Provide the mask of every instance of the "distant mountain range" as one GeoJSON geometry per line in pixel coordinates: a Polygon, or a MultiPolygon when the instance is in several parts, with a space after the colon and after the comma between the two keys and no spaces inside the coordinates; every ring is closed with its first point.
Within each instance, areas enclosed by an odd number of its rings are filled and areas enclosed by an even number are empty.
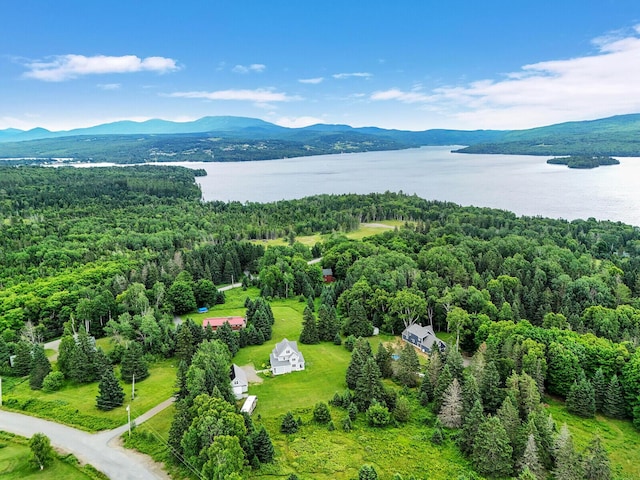
{"type": "Polygon", "coordinates": [[[354,128],[347,125],[318,124],[302,128],[286,128],[259,119],[227,116],[206,117],[190,122],[174,122],[156,119],[143,122],[122,121],[85,128],[55,132],[40,128],[25,131],[14,129],[0,130],[0,162],[5,163],[25,163],[33,161],[46,162],[53,158],[71,158],[77,161],[108,161],[116,163],[136,163],[150,161],[228,161],[259,160],[333,153],[399,149],[431,145],[468,145],[458,151],[465,153],[496,153],[550,155],[597,155],[640,156],[640,113],[592,121],[572,122],[526,130],[512,131],[482,130],[470,131],[435,129],[420,131],[388,130],[375,127],[354,128]]]}

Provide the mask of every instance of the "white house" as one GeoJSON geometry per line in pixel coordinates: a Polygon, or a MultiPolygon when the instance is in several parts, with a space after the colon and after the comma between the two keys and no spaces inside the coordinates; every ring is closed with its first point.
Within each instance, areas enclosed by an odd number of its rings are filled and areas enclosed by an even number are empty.
{"type": "Polygon", "coordinates": [[[248,390],[248,380],[245,372],[237,365],[233,364],[231,368],[231,374],[230,372],[231,381],[231,385],[236,399],[241,399],[248,390]]]}
{"type": "Polygon", "coordinates": [[[289,373],[293,371],[300,371],[305,369],[305,361],[303,355],[298,349],[297,342],[285,339],[276,344],[270,356],[271,371],[273,375],[279,375],[289,373]]]}

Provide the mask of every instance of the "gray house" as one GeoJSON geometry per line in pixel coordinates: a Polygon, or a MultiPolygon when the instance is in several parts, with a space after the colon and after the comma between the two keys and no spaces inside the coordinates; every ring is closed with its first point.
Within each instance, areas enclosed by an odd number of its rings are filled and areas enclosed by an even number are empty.
{"type": "Polygon", "coordinates": [[[446,348],[446,343],[437,338],[431,326],[424,327],[417,324],[412,324],[402,332],[402,339],[407,342],[412,344],[419,348],[426,353],[430,353],[435,347],[442,351],[446,348]]]}
{"type": "Polygon", "coordinates": [[[289,373],[293,371],[300,371],[305,369],[305,361],[303,355],[298,349],[297,342],[285,339],[276,344],[270,356],[271,371],[273,375],[277,375],[289,373]]]}

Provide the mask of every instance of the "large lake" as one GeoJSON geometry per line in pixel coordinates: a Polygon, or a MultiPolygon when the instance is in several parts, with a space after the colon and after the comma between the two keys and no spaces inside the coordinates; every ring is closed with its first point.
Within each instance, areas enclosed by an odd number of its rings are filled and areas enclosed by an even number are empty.
{"type": "Polygon", "coordinates": [[[587,170],[578,170],[560,166],[546,164],[547,157],[505,155],[451,154],[452,147],[424,147],[418,149],[315,156],[267,161],[228,163],[176,163],[191,168],[204,168],[208,176],[198,178],[205,200],[270,202],[285,199],[294,199],[316,194],[365,193],[391,191],[417,195],[423,198],[451,201],[459,204],[492,207],[509,210],[521,215],[540,216],[569,219],[585,218],[610,219],[640,226],[640,158],[619,158],[622,164],[587,170]]]}

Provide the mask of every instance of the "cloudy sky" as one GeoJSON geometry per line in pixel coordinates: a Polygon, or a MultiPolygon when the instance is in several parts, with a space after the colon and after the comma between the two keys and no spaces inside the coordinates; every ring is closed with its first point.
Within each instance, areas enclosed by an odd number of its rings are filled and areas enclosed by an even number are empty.
{"type": "Polygon", "coordinates": [[[320,122],[416,130],[432,128],[482,129],[515,129],[640,112],[640,2],[636,0],[482,0],[404,0],[386,1],[196,0],[141,2],[114,0],[25,0],[2,3],[0,46],[0,129],[42,127],[61,130],[124,119],[143,120],[151,118],[186,121],[209,115],[233,115],[259,118],[285,126],[302,126],[320,122]]]}

